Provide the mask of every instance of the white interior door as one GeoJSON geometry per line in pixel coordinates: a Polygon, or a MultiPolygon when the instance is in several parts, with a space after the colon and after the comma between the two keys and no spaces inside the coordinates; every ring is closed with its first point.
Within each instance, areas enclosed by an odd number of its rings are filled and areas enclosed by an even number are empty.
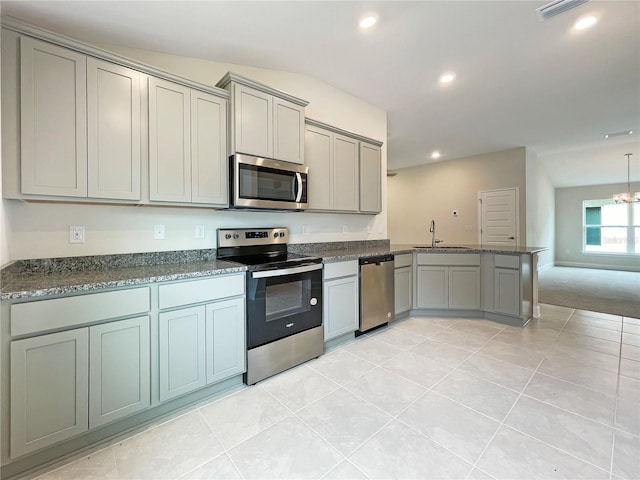
{"type": "Polygon", "coordinates": [[[483,191],[479,192],[479,207],[480,241],[482,245],[509,245],[514,246],[518,244],[519,213],[519,197],[517,188],[483,191]]]}

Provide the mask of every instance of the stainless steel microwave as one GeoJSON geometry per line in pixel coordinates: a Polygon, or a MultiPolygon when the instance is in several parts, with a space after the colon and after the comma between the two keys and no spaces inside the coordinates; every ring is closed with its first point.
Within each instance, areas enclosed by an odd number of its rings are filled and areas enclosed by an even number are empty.
{"type": "Polygon", "coordinates": [[[230,157],[230,204],[232,208],[264,209],[301,210],[308,208],[307,181],[309,167],[293,164],[286,162],[241,154],[237,154],[230,157]]]}

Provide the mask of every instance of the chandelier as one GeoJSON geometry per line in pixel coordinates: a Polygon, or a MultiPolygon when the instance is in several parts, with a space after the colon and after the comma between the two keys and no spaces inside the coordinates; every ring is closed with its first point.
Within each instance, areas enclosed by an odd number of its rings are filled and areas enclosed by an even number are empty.
{"type": "Polygon", "coordinates": [[[628,166],[627,185],[627,191],[613,195],[613,200],[617,203],[623,203],[640,202],[640,192],[631,193],[630,182],[630,159],[631,153],[626,153],[628,166]]]}

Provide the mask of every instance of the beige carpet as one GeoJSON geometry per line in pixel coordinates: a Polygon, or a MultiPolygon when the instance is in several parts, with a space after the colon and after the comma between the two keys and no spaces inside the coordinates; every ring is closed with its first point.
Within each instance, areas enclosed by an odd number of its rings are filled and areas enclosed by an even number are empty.
{"type": "Polygon", "coordinates": [[[640,272],[633,272],[565,267],[553,267],[539,274],[539,302],[542,303],[631,317],[640,318],[640,272]]]}

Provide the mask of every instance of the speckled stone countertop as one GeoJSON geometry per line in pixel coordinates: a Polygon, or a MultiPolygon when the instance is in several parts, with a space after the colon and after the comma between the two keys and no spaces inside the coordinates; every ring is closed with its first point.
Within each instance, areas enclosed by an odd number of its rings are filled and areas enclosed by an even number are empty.
{"type": "MultiPolygon", "coordinates": [[[[27,260],[17,261],[0,270],[0,300],[13,300],[90,291],[110,288],[241,272],[245,272],[247,267],[236,263],[216,260],[215,249],[110,255],[27,260]]],[[[322,258],[324,263],[350,260],[391,253],[397,255],[415,251],[445,253],[482,253],[533,254],[547,249],[539,247],[517,247],[497,246],[489,247],[477,245],[430,247],[398,244],[392,246],[388,240],[290,244],[288,251],[315,255],[322,258]]]]}
{"type": "Polygon", "coordinates": [[[307,253],[322,257],[324,263],[352,260],[372,256],[390,254],[396,255],[410,253],[414,251],[426,253],[430,252],[437,253],[492,253],[515,254],[533,254],[547,249],[545,248],[524,246],[514,247],[506,246],[456,245],[446,245],[433,248],[427,245],[419,246],[404,244],[390,244],[388,240],[368,242],[342,242],[319,244],[303,244],[305,249],[299,250],[293,245],[289,246],[291,251],[307,253]]]}
{"type": "Polygon", "coordinates": [[[11,300],[90,291],[116,287],[122,287],[157,282],[233,273],[246,271],[248,267],[231,262],[215,260],[215,250],[197,250],[181,252],[163,252],[144,254],[131,254],[84,257],[75,257],[18,261],[2,269],[1,276],[0,300],[11,300]]]}

